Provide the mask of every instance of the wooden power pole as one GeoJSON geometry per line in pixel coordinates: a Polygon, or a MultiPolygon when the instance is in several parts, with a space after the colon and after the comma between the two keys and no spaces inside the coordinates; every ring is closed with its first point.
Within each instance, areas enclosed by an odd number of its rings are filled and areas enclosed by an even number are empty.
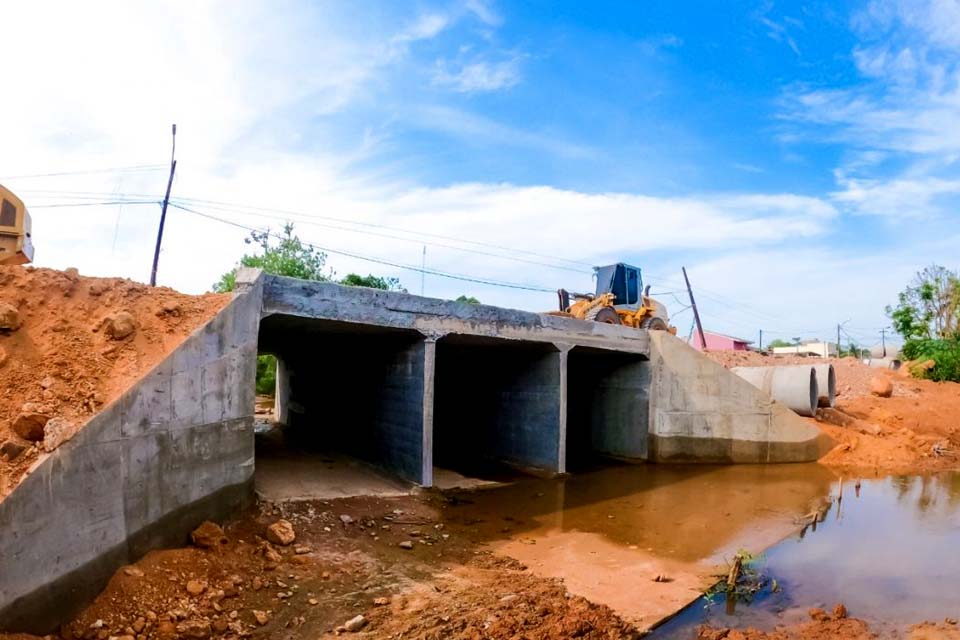
{"type": "Polygon", "coordinates": [[[175,151],[176,124],[172,124],[172,144],[170,172],[162,207],[161,215],[153,259],[150,280],[150,286],[156,286],[156,281],[159,257],[164,229],[166,214],[176,166],[175,151]]]}
{"type": "Polygon", "coordinates": [[[682,267],[682,270],[688,292],[695,321],[700,338],[701,350],[706,351],[707,350],[706,341],[697,307],[687,273],[685,267],[682,267]]]}

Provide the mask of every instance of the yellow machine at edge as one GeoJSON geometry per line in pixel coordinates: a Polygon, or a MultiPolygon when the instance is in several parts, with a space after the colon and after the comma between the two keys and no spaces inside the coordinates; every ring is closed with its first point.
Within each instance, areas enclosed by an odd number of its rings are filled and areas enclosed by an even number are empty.
{"type": "Polygon", "coordinates": [[[31,234],[32,230],[31,218],[23,202],[12,192],[0,185],[0,265],[20,265],[33,261],[34,251],[31,234]]]}
{"type": "Polygon", "coordinates": [[[558,292],[560,310],[550,313],[554,315],[573,317],[582,320],[624,325],[639,329],[668,331],[675,334],[677,329],[669,325],[666,307],[649,296],[649,287],[644,289],[640,269],[623,263],[618,263],[613,265],[594,267],[597,284],[595,294],[573,293],[561,288],[558,292]]]}

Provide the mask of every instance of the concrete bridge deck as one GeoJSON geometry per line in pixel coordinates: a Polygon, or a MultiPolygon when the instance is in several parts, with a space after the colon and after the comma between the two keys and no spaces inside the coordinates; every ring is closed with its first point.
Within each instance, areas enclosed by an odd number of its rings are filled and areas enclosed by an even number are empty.
{"type": "Polygon", "coordinates": [[[225,517],[253,496],[256,355],[265,352],[279,356],[279,413],[291,432],[369,461],[409,481],[430,486],[436,463],[453,468],[486,459],[563,474],[596,454],[637,461],[736,462],[787,462],[815,460],[830,444],[815,427],[672,336],[519,311],[429,299],[406,294],[299,281],[242,269],[233,301],[71,439],[40,460],[0,507],[0,629],[47,632],[94,596],[118,567],[159,546],[182,544],[191,528],[204,519],[225,517]]]}

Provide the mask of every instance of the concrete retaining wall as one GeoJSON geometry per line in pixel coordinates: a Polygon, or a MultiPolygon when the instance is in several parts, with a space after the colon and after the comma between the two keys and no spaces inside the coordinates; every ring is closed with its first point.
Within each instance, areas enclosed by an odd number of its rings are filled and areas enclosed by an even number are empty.
{"type": "Polygon", "coordinates": [[[212,321],[200,329],[135,385],[96,416],[76,436],[39,461],[30,474],[0,504],[0,629],[47,633],[96,596],[116,569],[155,548],[183,544],[190,530],[206,518],[225,517],[252,497],[254,387],[257,335],[262,289],[258,284],[235,297],[212,321]]]}
{"type": "Polygon", "coordinates": [[[691,348],[675,337],[664,332],[652,332],[650,336],[653,373],[650,401],[650,460],[662,462],[768,463],[814,461],[830,450],[834,443],[813,424],[803,419],[750,384],[691,348]]]}

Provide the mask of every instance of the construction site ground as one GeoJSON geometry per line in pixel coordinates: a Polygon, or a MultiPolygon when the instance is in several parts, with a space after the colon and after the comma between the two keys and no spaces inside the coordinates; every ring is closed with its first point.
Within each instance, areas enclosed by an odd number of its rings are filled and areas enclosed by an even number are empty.
{"type": "MultiPolygon", "coordinates": [[[[672,473],[663,467],[650,476],[613,466],[583,485],[539,478],[466,490],[404,492],[391,482],[381,496],[344,497],[335,486],[320,500],[309,486],[303,495],[275,495],[224,523],[224,540],[207,549],[193,545],[152,552],[132,566],[121,568],[97,600],[59,632],[62,638],[310,638],[349,634],[373,638],[631,638],[698,596],[738,548],[763,549],[793,532],[824,484],[838,479],[957,470],[960,450],[960,385],[916,380],[888,370],[870,368],[855,359],[834,359],[838,383],[838,407],[820,411],[814,422],[838,443],[818,464],[714,468],[672,473]],[[281,518],[291,522],[297,540],[287,545],[267,542],[267,527],[281,518]],[[891,398],[871,394],[876,379],[890,380],[891,398]],[[716,487],[717,495],[704,497],[703,486],[716,487]]],[[[39,459],[132,384],[230,300],[224,295],[188,296],[119,279],[86,278],[73,271],[0,267],[0,302],[17,309],[17,329],[0,331],[0,444],[17,455],[0,454],[0,500],[39,459]],[[23,413],[61,419],[66,427],[54,442],[24,439],[13,427],[23,413]]],[[[855,615],[836,615],[812,610],[808,620],[768,631],[704,627],[699,639],[872,638],[877,634],[855,615]]],[[[708,354],[726,366],[808,363],[813,359],[726,352],[708,354]]],[[[916,640],[960,637],[955,620],[918,621],[900,636],[916,640]]],[[[3,640],[31,636],[0,634],[3,640]]],[[[463,479],[452,473],[449,487],[463,479]]]]}

